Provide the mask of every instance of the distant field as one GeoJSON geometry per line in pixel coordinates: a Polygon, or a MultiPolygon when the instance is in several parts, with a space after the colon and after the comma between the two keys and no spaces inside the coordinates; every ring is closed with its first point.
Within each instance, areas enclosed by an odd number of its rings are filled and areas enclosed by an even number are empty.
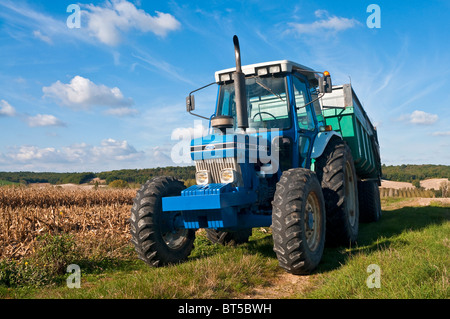
{"type": "Polygon", "coordinates": [[[11,188],[0,188],[0,298],[9,298],[213,298],[397,298],[449,298],[450,205],[433,199],[421,206],[420,199],[382,198],[383,214],[380,222],[360,225],[360,234],[356,247],[326,248],[323,259],[316,272],[308,276],[292,276],[281,270],[272,249],[271,228],[255,228],[250,242],[236,247],[226,247],[210,243],[203,232],[198,230],[194,250],[188,261],[179,265],[154,269],[138,260],[129,241],[128,219],[135,190],[40,188],[27,188],[23,187],[11,192],[11,188]],[[70,289],[65,285],[68,275],[65,271],[68,264],[78,264],[82,272],[81,289],[70,289]],[[368,288],[367,280],[371,273],[366,270],[369,265],[377,265],[381,271],[380,288],[368,288]]]}
{"type": "MultiPolygon", "coordinates": [[[[450,181],[446,178],[436,178],[432,179],[428,179],[420,181],[420,186],[427,190],[429,189],[433,189],[438,190],[443,182],[447,182],[450,181]]],[[[386,180],[382,180],[381,185],[381,187],[388,188],[398,189],[402,189],[407,188],[414,189],[415,187],[412,183],[386,180]]]]}

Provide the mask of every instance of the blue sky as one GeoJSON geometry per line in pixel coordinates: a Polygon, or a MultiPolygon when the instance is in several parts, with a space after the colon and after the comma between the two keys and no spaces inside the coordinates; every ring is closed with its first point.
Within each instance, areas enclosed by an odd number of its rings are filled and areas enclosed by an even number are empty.
{"type": "MultiPolygon", "coordinates": [[[[0,0],[0,171],[52,171],[61,172],[100,171],[131,168],[148,168],[171,165],[187,165],[174,159],[173,152],[181,145],[178,137],[184,133],[202,131],[209,124],[185,113],[185,97],[190,91],[214,81],[214,71],[235,66],[232,37],[236,33],[240,39],[243,65],[287,58],[320,71],[329,70],[335,85],[351,82],[372,121],[378,128],[382,161],[386,165],[411,164],[450,164],[450,52],[449,1],[301,1],[129,1],[121,0],[81,2],[67,1],[48,1],[0,0]],[[81,7],[81,28],[69,28],[66,22],[71,13],[66,8],[73,3],[81,7]],[[366,21],[370,14],[366,8],[373,3],[380,7],[381,28],[369,28],[366,21]]],[[[197,112],[209,116],[213,110],[217,88],[213,87],[196,95],[197,112]]]]}

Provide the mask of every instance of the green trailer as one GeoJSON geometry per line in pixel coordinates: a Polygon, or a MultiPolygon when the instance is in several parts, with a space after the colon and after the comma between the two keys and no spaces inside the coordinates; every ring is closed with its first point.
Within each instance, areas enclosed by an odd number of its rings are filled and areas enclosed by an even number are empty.
{"type": "Polygon", "coordinates": [[[321,112],[326,125],[331,127],[332,130],[340,134],[345,142],[350,148],[358,181],[359,220],[362,222],[370,222],[377,221],[381,216],[381,208],[379,191],[382,173],[381,169],[380,150],[376,128],[372,124],[353,89],[351,84],[333,86],[332,92],[324,94],[320,101],[321,112]]]}
{"type": "Polygon", "coordinates": [[[350,146],[357,174],[360,180],[376,180],[379,186],[381,182],[381,171],[380,150],[378,140],[377,132],[363,108],[350,83],[342,85],[333,86],[333,93],[326,93],[320,101],[321,102],[322,114],[325,120],[326,125],[331,125],[333,130],[341,134],[344,140],[350,146]]]}

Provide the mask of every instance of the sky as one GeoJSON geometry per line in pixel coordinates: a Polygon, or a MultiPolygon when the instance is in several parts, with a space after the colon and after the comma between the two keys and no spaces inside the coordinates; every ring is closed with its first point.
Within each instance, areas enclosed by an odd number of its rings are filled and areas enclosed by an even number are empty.
{"type": "MultiPolygon", "coordinates": [[[[351,83],[373,124],[377,127],[382,163],[388,165],[413,164],[450,164],[450,23],[450,2],[446,0],[418,1],[333,1],[273,0],[217,1],[141,1],[110,0],[79,2],[59,0],[51,1],[0,0],[0,171],[99,172],[120,169],[133,169],[190,165],[183,147],[192,134],[205,134],[208,122],[186,113],[185,98],[192,91],[214,81],[214,71],[234,67],[233,35],[239,35],[242,64],[288,59],[320,71],[329,70],[334,84],[351,83]]],[[[217,94],[217,85],[196,93],[196,113],[209,117],[213,113],[217,94]]]]}

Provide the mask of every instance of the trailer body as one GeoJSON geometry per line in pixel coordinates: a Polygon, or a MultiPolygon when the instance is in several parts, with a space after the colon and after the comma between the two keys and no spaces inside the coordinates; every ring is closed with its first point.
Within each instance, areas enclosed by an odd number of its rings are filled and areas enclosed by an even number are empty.
{"type": "Polygon", "coordinates": [[[350,147],[353,157],[357,174],[360,179],[365,180],[374,179],[381,183],[381,171],[380,150],[376,128],[374,127],[352,87],[351,84],[333,86],[333,93],[326,93],[320,101],[322,112],[326,125],[331,125],[334,132],[340,133],[342,137],[350,147]]]}

